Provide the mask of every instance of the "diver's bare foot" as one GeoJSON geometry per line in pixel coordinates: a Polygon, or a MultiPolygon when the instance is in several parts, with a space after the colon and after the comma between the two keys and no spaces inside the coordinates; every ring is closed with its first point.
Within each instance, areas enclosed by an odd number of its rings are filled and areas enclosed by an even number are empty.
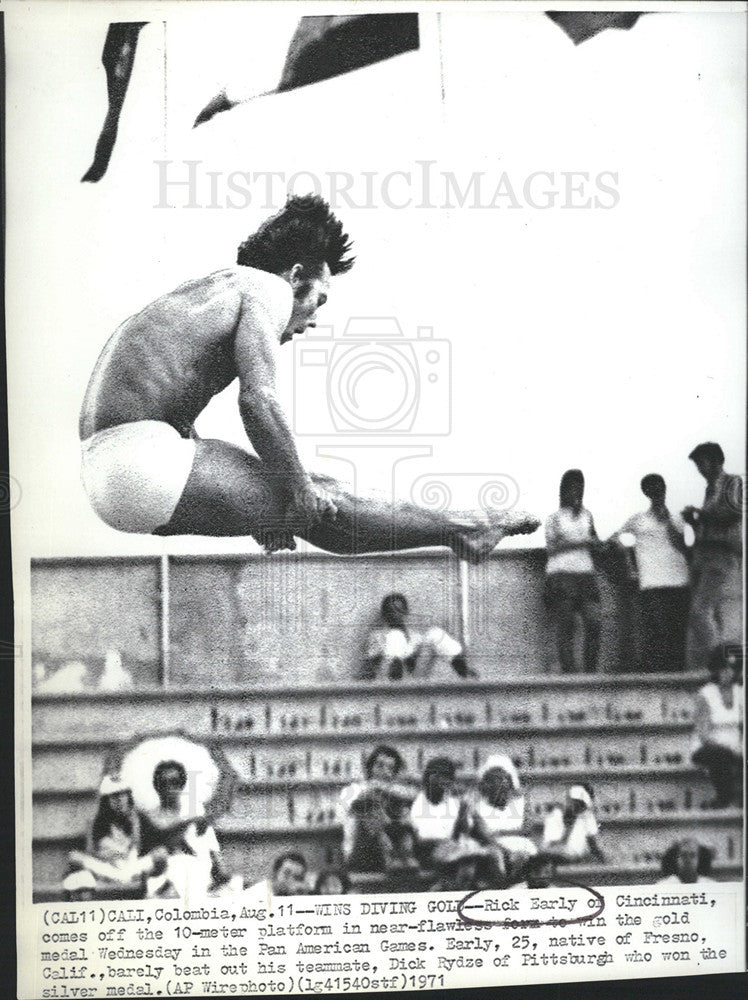
{"type": "Polygon", "coordinates": [[[262,534],[260,541],[266,554],[270,554],[284,550],[293,551],[296,549],[296,542],[294,536],[290,531],[283,529],[272,531],[268,531],[262,534]]]}
{"type": "Polygon", "coordinates": [[[486,559],[503,538],[514,535],[525,534],[532,534],[541,524],[540,520],[534,516],[522,511],[508,510],[510,511],[489,511],[487,515],[488,523],[468,529],[461,529],[455,534],[451,543],[454,552],[461,558],[473,564],[479,563],[486,559]]]}

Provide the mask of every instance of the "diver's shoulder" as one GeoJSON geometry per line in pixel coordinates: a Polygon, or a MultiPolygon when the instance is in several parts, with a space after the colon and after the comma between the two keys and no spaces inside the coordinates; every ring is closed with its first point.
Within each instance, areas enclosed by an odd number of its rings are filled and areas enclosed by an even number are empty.
{"type": "Polygon", "coordinates": [[[270,302],[278,302],[287,303],[292,297],[291,287],[283,278],[275,274],[255,268],[237,264],[225,272],[232,279],[236,286],[242,293],[264,298],[270,302]]]}

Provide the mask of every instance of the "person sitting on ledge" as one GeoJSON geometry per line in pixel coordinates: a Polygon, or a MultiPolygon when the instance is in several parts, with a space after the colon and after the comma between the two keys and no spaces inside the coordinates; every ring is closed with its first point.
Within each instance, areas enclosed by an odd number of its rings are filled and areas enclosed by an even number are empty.
{"type": "Polygon", "coordinates": [[[461,678],[476,678],[478,673],[468,667],[462,645],[442,628],[431,627],[423,634],[413,630],[407,624],[409,606],[406,597],[399,593],[391,593],[383,599],[380,611],[382,623],[369,633],[365,657],[366,665],[365,679],[385,677],[390,680],[399,680],[404,677],[430,677],[437,659],[448,660],[454,672],[461,678]]]}
{"type": "Polygon", "coordinates": [[[741,647],[722,643],[712,651],[708,664],[711,680],[699,690],[695,698],[693,763],[707,770],[716,793],[715,799],[708,804],[708,808],[726,808],[732,805],[742,805],[743,789],[743,759],[742,738],[744,707],[744,691],[737,678],[742,674],[743,655],[741,647]]]}
{"type": "Polygon", "coordinates": [[[661,868],[663,876],[657,884],[686,884],[713,883],[714,879],[710,878],[713,855],[712,850],[700,844],[692,838],[686,838],[672,844],[662,857],[661,868]]]}
{"type": "Polygon", "coordinates": [[[398,751],[382,744],[374,749],[365,762],[365,781],[352,783],[341,791],[339,806],[343,828],[343,853],[348,870],[358,872],[385,872],[419,868],[414,853],[415,838],[408,811],[415,794],[411,788],[396,783],[395,778],[403,770],[404,762],[398,751]]]}
{"type": "Polygon", "coordinates": [[[593,857],[604,864],[605,858],[596,838],[599,830],[593,807],[594,793],[590,784],[582,783],[568,788],[564,807],[557,806],[550,811],[545,819],[543,835],[543,849],[552,851],[565,861],[575,861],[593,857]]]}

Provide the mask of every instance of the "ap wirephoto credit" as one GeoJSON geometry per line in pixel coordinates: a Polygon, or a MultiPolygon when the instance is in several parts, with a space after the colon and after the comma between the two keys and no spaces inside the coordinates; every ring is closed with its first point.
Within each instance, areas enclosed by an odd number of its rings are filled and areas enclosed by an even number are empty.
{"type": "Polygon", "coordinates": [[[18,996],[23,998],[391,993],[745,972],[744,811],[745,252],[746,16],[741,4],[666,4],[614,11],[508,3],[65,3],[5,3],[10,474],[15,618],[18,996]]]}

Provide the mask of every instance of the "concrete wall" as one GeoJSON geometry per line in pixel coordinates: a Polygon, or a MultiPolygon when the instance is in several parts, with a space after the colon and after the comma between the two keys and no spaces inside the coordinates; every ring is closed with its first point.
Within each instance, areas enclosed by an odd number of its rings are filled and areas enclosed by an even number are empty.
{"type": "MultiPolygon", "coordinates": [[[[342,682],[360,677],[365,634],[376,620],[382,596],[391,591],[402,591],[411,603],[413,627],[438,624],[457,637],[466,639],[471,662],[484,680],[497,680],[557,670],[553,622],[543,603],[544,552],[513,550],[497,553],[481,567],[464,567],[446,551],[352,558],[326,556],[171,558],[166,567],[157,560],[44,561],[33,564],[33,663],[44,664],[48,678],[58,669],[78,660],[87,666],[82,684],[72,672],[69,688],[60,674],[61,690],[96,689],[106,653],[113,650],[122,657],[123,669],[137,687],[160,684],[162,672],[169,686],[193,687],[342,682]],[[168,606],[164,606],[164,589],[168,590],[168,606]]],[[[604,625],[601,670],[607,673],[633,669],[631,612],[627,599],[602,579],[604,625]]],[[[441,664],[433,680],[451,679],[448,667],[441,664]]]]}

